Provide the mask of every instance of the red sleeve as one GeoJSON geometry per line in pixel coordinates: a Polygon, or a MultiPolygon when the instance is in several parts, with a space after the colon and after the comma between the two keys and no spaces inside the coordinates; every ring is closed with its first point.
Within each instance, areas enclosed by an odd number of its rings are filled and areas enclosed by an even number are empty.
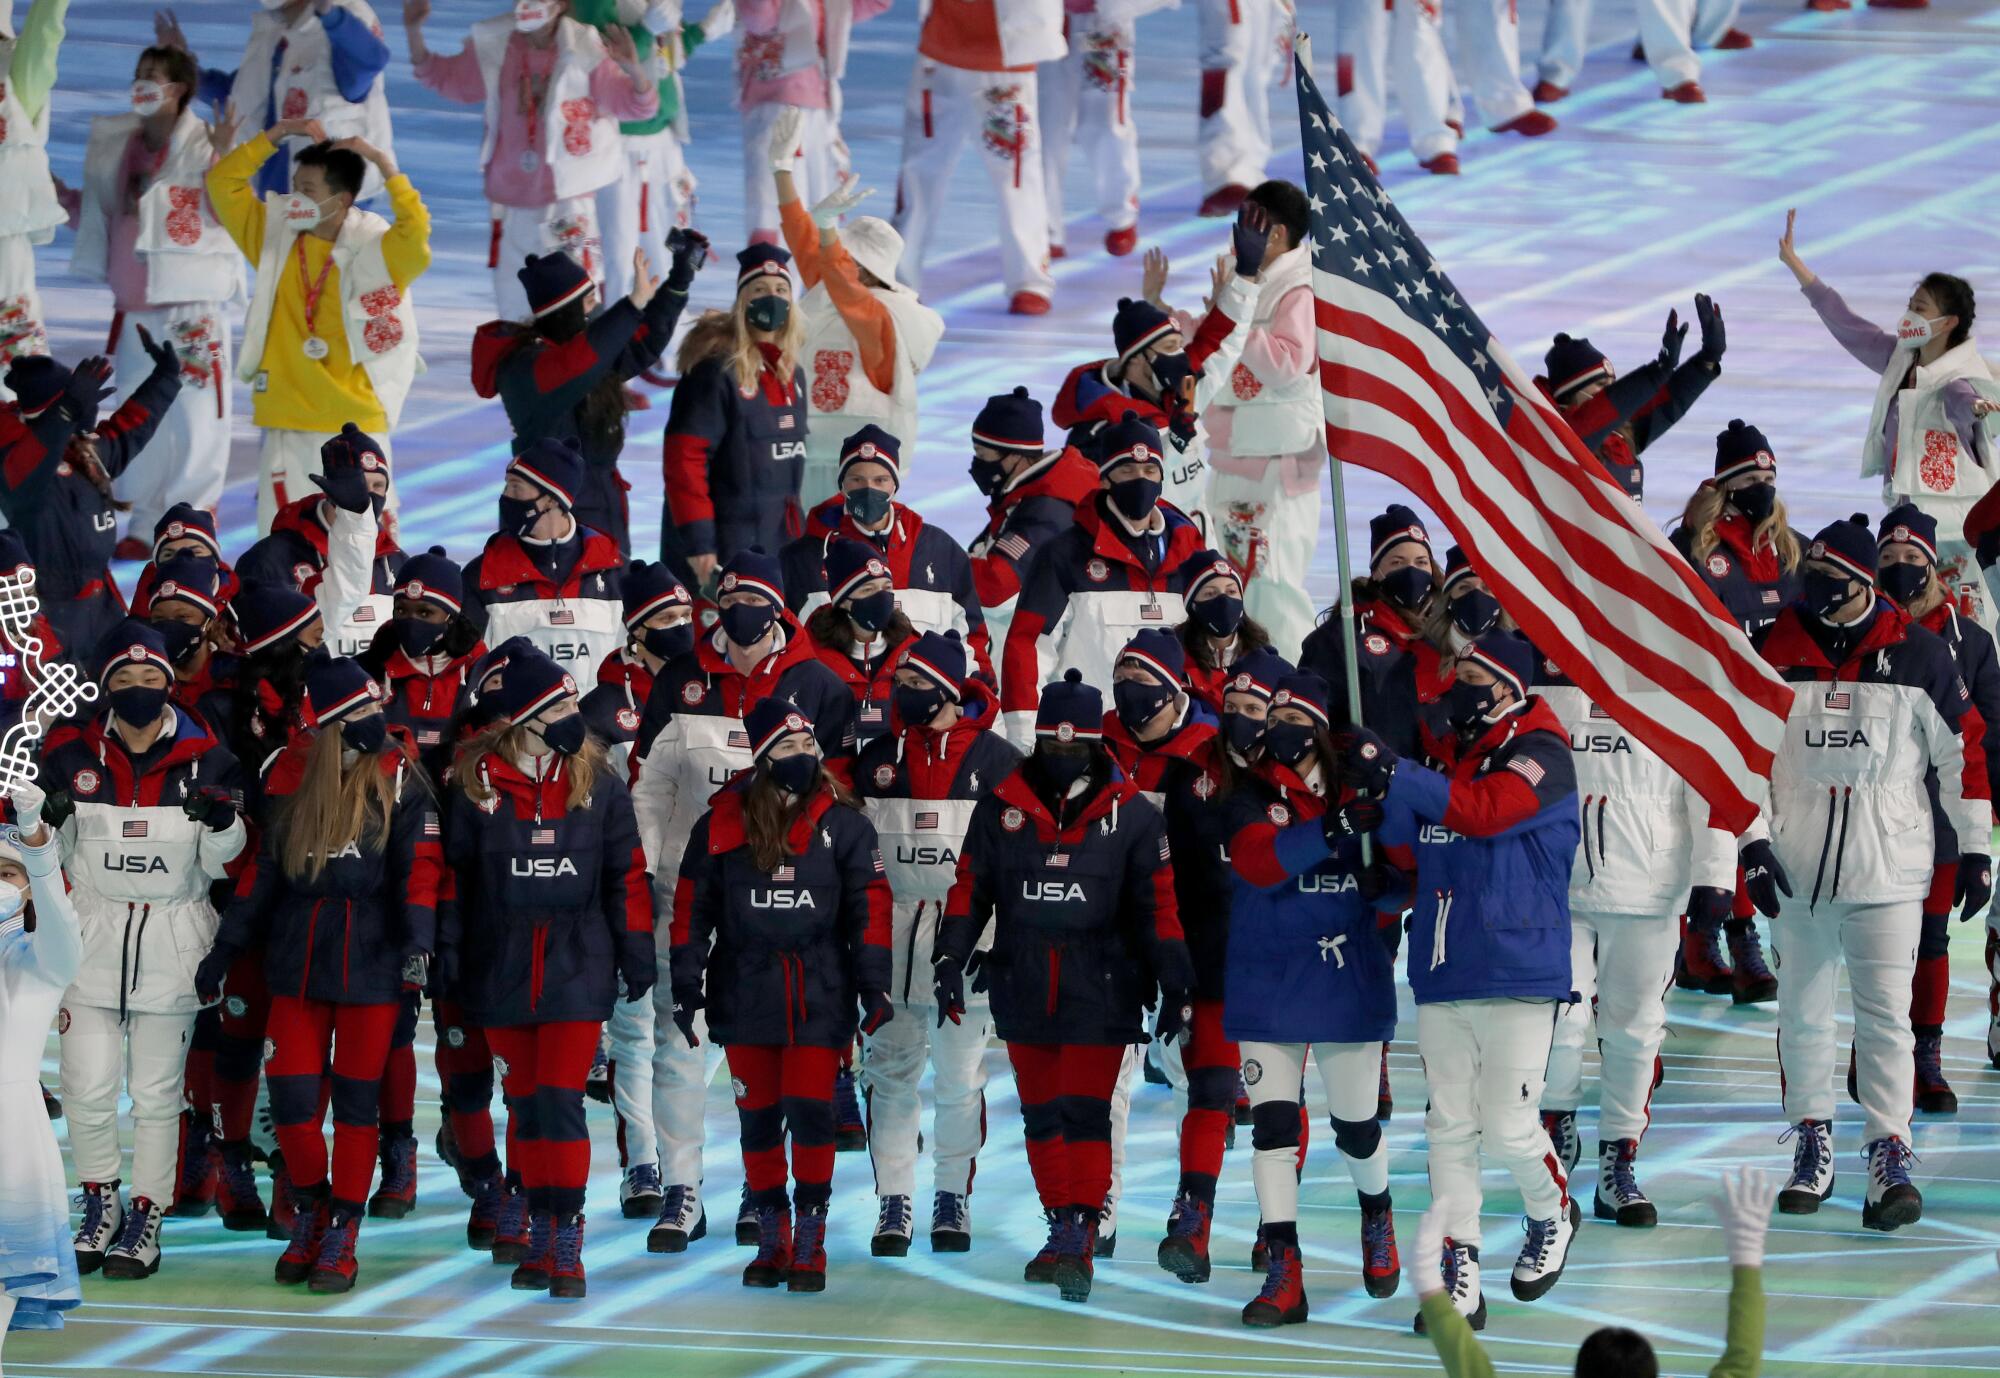
{"type": "Polygon", "coordinates": [[[713,520],[714,511],[706,472],[712,443],[706,437],[692,434],[668,434],[664,441],[664,478],[668,508],[673,523],[678,526],[713,520]]]}
{"type": "Polygon", "coordinates": [[[1961,787],[1962,797],[1972,800],[1988,800],[1992,795],[1984,742],[1987,725],[1982,715],[1976,707],[1966,710],[1961,716],[1959,727],[1964,763],[1961,787]]]}
{"type": "Polygon", "coordinates": [[[975,556],[970,559],[974,588],[982,606],[989,608],[998,606],[1017,595],[1020,589],[1019,574],[1013,563],[1000,554],[990,552],[983,556],[975,556]]]}
{"type": "Polygon", "coordinates": [[[1236,832],[1229,845],[1230,866],[1241,878],[1260,889],[1270,889],[1290,878],[1276,854],[1275,843],[1279,829],[1271,822],[1255,822],[1236,832]]]}
{"type": "Polygon", "coordinates": [[[695,881],[690,875],[682,873],[675,884],[670,932],[670,942],[673,947],[678,948],[686,945],[690,939],[692,915],[695,899],[695,881]]]}
{"type": "Polygon", "coordinates": [[[1513,770],[1504,767],[1475,780],[1455,780],[1450,784],[1449,800],[1441,822],[1453,830],[1470,837],[1492,837],[1517,826],[1535,815],[1542,806],[1536,791],[1529,781],[1513,770]]]}
{"type": "Polygon", "coordinates": [[[1044,619],[1037,611],[1021,608],[1018,604],[1004,645],[1001,672],[1001,707],[1003,711],[1035,711],[1040,696],[1038,643],[1044,629],[1044,619]]]}
{"type": "Polygon", "coordinates": [[[1235,327],[1235,322],[1218,309],[1211,309],[1198,326],[1193,338],[1186,343],[1185,350],[1192,366],[1198,371],[1204,367],[1208,358],[1217,350],[1235,327]]]}

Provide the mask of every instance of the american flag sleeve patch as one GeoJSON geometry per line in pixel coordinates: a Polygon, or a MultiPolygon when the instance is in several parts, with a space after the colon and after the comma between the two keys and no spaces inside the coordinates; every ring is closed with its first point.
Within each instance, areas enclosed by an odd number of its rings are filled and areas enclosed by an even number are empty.
{"type": "Polygon", "coordinates": [[[1545,774],[1544,766],[1531,758],[1517,757],[1507,762],[1506,768],[1513,771],[1524,778],[1533,786],[1540,786],[1545,774]]]}

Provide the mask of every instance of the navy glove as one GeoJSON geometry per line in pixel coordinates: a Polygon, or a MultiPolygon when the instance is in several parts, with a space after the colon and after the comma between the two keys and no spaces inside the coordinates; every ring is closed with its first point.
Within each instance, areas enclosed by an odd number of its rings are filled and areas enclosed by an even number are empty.
{"type": "Polygon", "coordinates": [[[1168,990],[1164,993],[1154,1027],[1154,1037],[1161,1042],[1186,1042],[1193,1017],[1192,996],[1189,992],[1168,990]]]}
{"type": "Polygon", "coordinates": [[[1671,311],[1663,334],[1658,360],[1662,373],[1670,373],[1678,364],[1689,326],[1679,323],[1677,311],[1671,311]]]}
{"type": "Polygon", "coordinates": [[[1271,222],[1268,213],[1260,206],[1246,202],[1240,208],[1238,217],[1232,228],[1232,242],[1235,258],[1235,272],[1238,277],[1253,278],[1260,272],[1268,247],[1271,222]]]}
{"type": "Polygon", "coordinates": [[[42,811],[42,818],[45,824],[52,829],[59,828],[75,814],[74,798],[64,789],[55,788],[46,790],[42,811]]]}
{"type": "Polygon", "coordinates": [[[64,388],[65,407],[79,432],[93,431],[97,423],[101,404],[116,391],[110,383],[111,365],[103,356],[92,356],[83,360],[72,370],[64,388]]]}
{"type": "Polygon", "coordinates": [[[1726,333],[1720,307],[1706,294],[1696,293],[1695,306],[1701,337],[1701,344],[1697,357],[1719,371],[1719,363],[1726,349],[1726,333]]]}
{"type": "Polygon", "coordinates": [[[966,998],[964,974],[956,960],[948,955],[935,959],[933,984],[938,1010],[938,1027],[942,1028],[948,1018],[954,1024],[959,1023],[966,1010],[966,998]]]}
{"type": "Polygon", "coordinates": [[[626,1003],[635,1003],[646,998],[657,983],[658,976],[656,959],[652,953],[629,946],[618,955],[619,970],[626,994],[626,1003]]]}
{"type": "Polygon", "coordinates": [[[170,343],[157,343],[144,326],[137,326],[137,334],[142,347],[152,361],[157,372],[177,377],[181,368],[180,356],[170,343]]]}
{"type": "Polygon", "coordinates": [[[202,1005],[212,1005],[221,998],[225,976],[238,955],[235,949],[218,942],[198,964],[194,979],[195,992],[202,1005]]]}
{"type": "Polygon", "coordinates": [[[864,990],[860,994],[862,1013],[859,1030],[862,1035],[872,1035],[883,1026],[894,1019],[895,1014],[892,1003],[885,992],[874,990],[864,990]]]}
{"type": "Polygon", "coordinates": [[[1779,910],[1779,893],[1789,898],[1793,894],[1788,877],[1767,840],[1757,840],[1744,845],[1739,851],[1739,858],[1744,870],[1745,888],[1755,908],[1767,918],[1775,918],[1779,910]]]}
{"type": "Polygon", "coordinates": [[[223,832],[237,820],[238,814],[231,791],[217,786],[202,786],[189,794],[183,802],[183,811],[189,819],[202,823],[213,832],[223,832]]]}
{"type": "Polygon", "coordinates": [[[326,474],[311,476],[313,482],[341,509],[356,514],[366,513],[371,507],[370,495],[365,476],[358,465],[340,464],[328,464],[326,474]]]}
{"type": "Polygon", "coordinates": [[[431,993],[434,998],[441,996],[449,997],[456,986],[460,972],[460,962],[458,950],[454,947],[441,947],[434,955],[431,972],[431,993]]]}
{"type": "Polygon", "coordinates": [[[1705,932],[1713,932],[1732,915],[1734,898],[1733,891],[1717,887],[1693,886],[1685,909],[1691,925],[1705,932]]]}
{"type": "Polygon", "coordinates": [[[1363,898],[1372,902],[1386,894],[1405,895],[1409,889],[1410,883],[1407,875],[1392,864],[1379,858],[1357,875],[1357,889],[1363,898]]]}
{"type": "Polygon", "coordinates": [[[1985,854],[1967,852],[1960,856],[1957,870],[1956,901],[1962,905],[1959,920],[1964,923],[1987,906],[1993,896],[1992,867],[1991,857],[1985,854]]]}
{"type": "Polygon", "coordinates": [[[1358,797],[1326,813],[1322,820],[1323,835],[1330,846],[1336,846],[1343,841],[1356,839],[1379,828],[1383,822],[1384,812],[1381,804],[1374,799],[1358,797]]]}
{"type": "Polygon", "coordinates": [[[667,234],[666,245],[671,257],[670,267],[664,284],[668,290],[684,295],[688,292],[695,276],[704,265],[710,246],[708,238],[692,229],[676,228],[667,234]]]}
{"type": "Polygon", "coordinates": [[[1364,727],[1352,727],[1341,733],[1337,742],[1342,752],[1342,777],[1345,782],[1359,789],[1378,795],[1386,791],[1392,778],[1398,756],[1394,749],[1376,733],[1364,727]]]}
{"type": "Polygon", "coordinates": [[[969,988],[974,994],[987,993],[990,987],[989,952],[976,949],[969,955],[964,971],[969,980],[969,988]]]}
{"type": "Polygon", "coordinates": [[[699,986],[685,986],[677,985],[672,988],[673,999],[672,1020],[691,1048],[701,1046],[694,1027],[696,1013],[705,1007],[705,1002],[699,986]]]}

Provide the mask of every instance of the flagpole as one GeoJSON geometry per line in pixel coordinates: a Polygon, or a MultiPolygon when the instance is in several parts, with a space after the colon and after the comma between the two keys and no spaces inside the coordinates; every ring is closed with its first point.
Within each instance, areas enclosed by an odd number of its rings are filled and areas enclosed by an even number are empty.
{"type": "MultiPolygon", "coordinates": [[[[1330,442],[1326,442],[1336,549],[1337,579],[1336,606],[1340,620],[1340,644],[1343,649],[1344,689],[1349,721],[1354,727],[1365,727],[1359,677],[1351,557],[1342,465],[1330,442]]],[[[1302,30],[1293,31],[1293,56],[1307,78],[1313,75],[1310,36],[1302,30]]],[[[1361,841],[1363,864],[1373,864],[1372,837],[1364,835],[1361,841]]],[[[1304,112],[1301,106],[1300,117],[1302,141],[1304,137],[1304,112]]],[[[1322,407],[1324,422],[1324,391],[1322,407]]],[[[1298,88],[1295,73],[1295,93],[1298,88]]]]}

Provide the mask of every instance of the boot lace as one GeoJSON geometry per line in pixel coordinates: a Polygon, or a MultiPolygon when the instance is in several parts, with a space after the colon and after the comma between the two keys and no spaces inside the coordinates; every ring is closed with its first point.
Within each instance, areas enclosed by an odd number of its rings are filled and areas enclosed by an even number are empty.
{"type": "Polygon", "coordinates": [[[83,1194],[83,1214],[79,1234],[94,1239],[103,1228],[108,1207],[115,1198],[115,1188],[94,1184],[96,1189],[86,1189],[83,1194]]]}
{"type": "Polygon", "coordinates": [[[1820,1127],[1812,1122],[1802,1122],[1787,1130],[1779,1139],[1780,1144],[1788,1138],[1797,1137],[1792,1178],[1794,1182],[1815,1183],[1829,1160],[1829,1145],[1820,1127]]]}
{"type": "Polygon", "coordinates": [[[1938,1085],[1944,1082],[1941,1066],[1941,1037],[1926,1035],[1916,1038],[1914,1060],[1918,1086],[1938,1085]]]}
{"type": "Polygon", "coordinates": [[[1521,1256],[1539,1270],[1546,1266],[1551,1253],[1557,1232],[1557,1220],[1536,1220],[1523,1217],[1527,1233],[1527,1240],[1521,1256]]]}
{"type": "Polygon", "coordinates": [[[581,1252],[583,1245],[583,1216],[577,1215],[567,1218],[554,1229],[553,1248],[554,1268],[558,1273],[573,1274],[581,1271],[581,1252]]]}
{"type": "Polygon", "coordinates": [[[1645,1199],[1636,1181],[1634,1148],[1629,1142],[1620,1142],[1604,1166],[1608,1173],[1606,1180],[1607,1194],[1621,1204],[1645,1199]]]}
{"type": "Polygon", "coordinates": [[[1199,1235],[1204,1223],[1204,1212],[1202,1204],[1190,1195],[1183,1194],[1175,1202],[1168,1224],[1168,1237],[1173,1238],[1193,1238],[1199,1235]]]}
{"type": "Polygon", "coordinates": [[[780,1207],[763,1207],[758,1210],[759,1243],[757,1256],[759,1261],[768,1261],[776,1258],[784,1247],[783,1230],[785,1222],[785,1212],[780,1207]]]}
{"type": "Polygon", "coordinates": [[[624,1180],[628,1194],[633,1196],[656,1195],[661,1193],[661,1180],[657,1166],[652,1164],[639,1164],[628,1169],[624,1180]]]}
{"type": "Polygon", "coordinates": [[[1749,979],[1760,981],[1770,979],[1771,974],[1765,960],[1761,944],[1754,928],[1747,926],[1731,930],[1728,935],[1728,946],[1731,959],[1735,969],[1749,979]]]}
{"type": "Polygon", "coordinates": [[[822,1211],[802,1211],[796,1223],[794,1239],[794,1257],[802,1262],[809,1263],[815,1261],[822,1251],[827,1218],[822,1211]]]}
{"type": "Polygon", "coordinates": [[[967,1231],[965,1196],[945,1191],[935,1193],[933,1213],[933,1228],[962,1233],[967,1231]]]}
{"type": "Polygon", "coordinates": [[[1889,1137],[1872,1144],[1868,1154],[1870,1170],[1877,1183],[1885,1189],[1910,1183],[1909,1167],[1916,1159],[1913,1151],[1901,1138],[1889,1137]]]}
{"type": "Polygon", "coordinates": [[[899,1194],[882,1197],[876,1230],[876,1234],[892,1234],[907,1235],[912,1232],[910,1199],[899,1194]]]}
{"type": "Polygon", "coordinates": [[[665,1189],[660,1221],[678,1228],[687,1226],[694,1194],[686,1184],[676,1184],[665,1189]]]}
{"type": "Polygon", "coordinates": [[[152,1212],[144,1200],[136,1197],[123,1219],[114,1241],[110,1247],[112,1251],[136,1253],[140,1248],[152,1221],[152,1212]]]}
{"type": "Polygon", "coordinates": [[[1290,1278],[1292,1263],[1296,1255],[1291,1245],[1273,1243],[1270,1247],[1265,1279],[1257,1299],[1275,1303],[1287,1289],[1290,1278]]]}
{"type": "Polygon", "coordinates": [[[380,1191],[394,1196],[414,1189],[416,1174],[416,1141],[412,1138],[399,1138],[391,1142],[382,1157],[382,1177],[380,1191]]]}
{"type": "MultiPolygon", "coordinates": [[[[358,1217],[344,1214],[333,1219],[320,1244],[319,1259],[320,1265],[342,1267],[354,1260],[358,1233],[358,1217]]],[[[311,1212],[302,1209],[299,1214],[300,1221],[305,1221],[311,1212]]],[[[295,1227],[295,1240],[298,1232],[295,1227]]]]}
{"type": "Polygon", "coordinates": [[[1363,1213],[1362,1234],[1366,1265],[1370,1270],[1387,1271],[1395,1264],[1395,1244],[1392,1214],[1386,1211],[1367,1211],[1363,1213]]]}
{"type": "Polygon", "coordinates": [[[537,1213],[529,1220],[529,1242],[526,1261],[532,1265],[548,1258],[553,1250],[553,1220],[551,1216],[537,1213]]]}

